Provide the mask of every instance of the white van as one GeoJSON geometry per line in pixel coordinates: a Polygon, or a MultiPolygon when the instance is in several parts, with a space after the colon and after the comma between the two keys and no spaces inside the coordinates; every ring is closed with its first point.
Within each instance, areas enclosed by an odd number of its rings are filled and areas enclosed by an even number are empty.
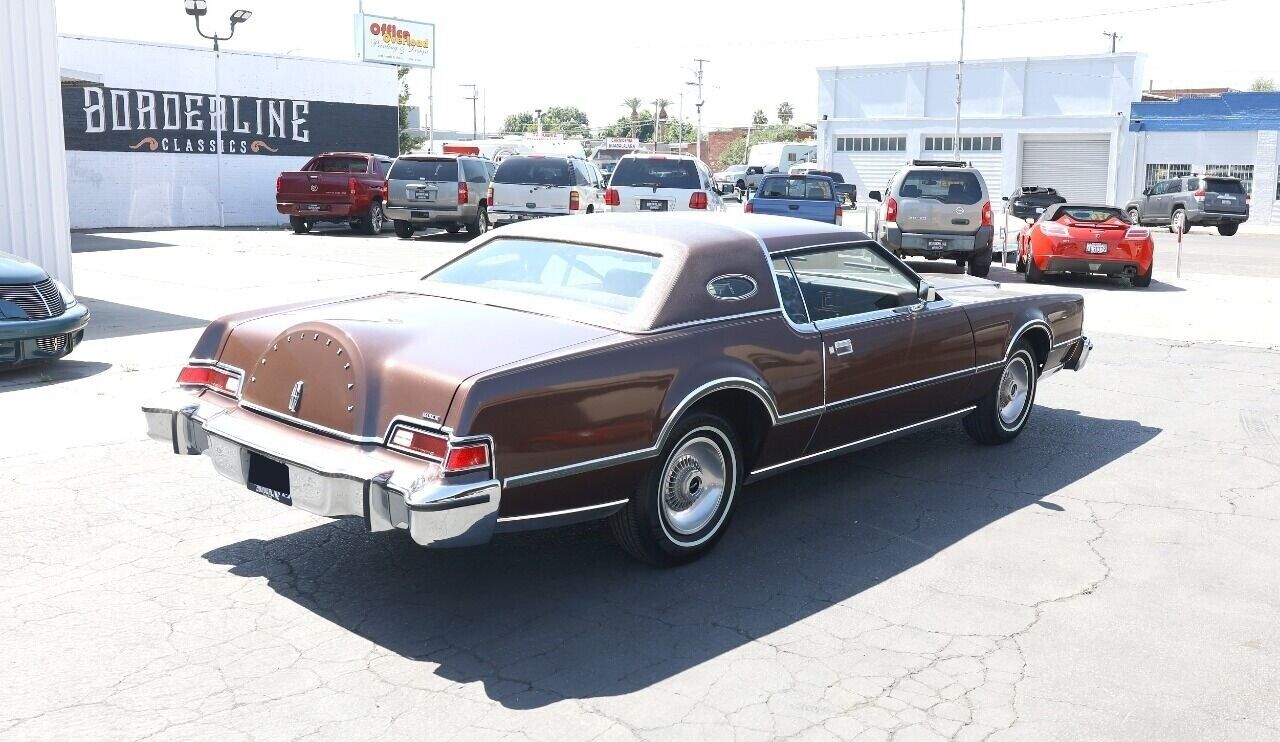
{"type": "Polygon", "coordinates": [[[762,166],[765,174],[779,173],[787,174],[792,166],[805,161],[817,161],[817,147],[815,142],[804,143],[790,142],[773,142],[754,145],[751,147],[747,162],[747,166],[762,166]]]}

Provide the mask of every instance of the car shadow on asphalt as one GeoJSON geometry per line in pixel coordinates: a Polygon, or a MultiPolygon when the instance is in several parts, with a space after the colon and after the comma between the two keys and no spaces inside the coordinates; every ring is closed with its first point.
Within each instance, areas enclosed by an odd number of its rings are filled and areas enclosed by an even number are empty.
{"type": "Polygon", "coordinates": [[[85,331],[85,340],[98,340],[205,327],[211,320],[170,313],[82,296],[78,299],[90,309],[91,319],[85,331]]]}
{"type": "MultiPolygon", "coordinates": [[[[640,690],[735,650],[750,656],[749,644],[836,606],[916,566],[1006,516],[1037,503],[1039,517],[1077,519],[1082,506],[1069,498],[1040,502],[1152,440],[1162,431],[1132,421],[1089,417],[1070,410],[1038,407],[1025,433],[1006,447],[974,446],[955,424],[782,475],[745,489],[724,539],[706,558],[678,569],[658,570],[630,560],[614,545],[602,523],[499,537],[486,546],[455,550],[428,550],[415,546],[403,532],[366,533],[358,520],[335,521],[270,540],[251,539],[212,550],[203,557],[244,578],[262,578],[283,597],[400,656],[426,663],[437,676],[459,683],[483,683],[487,696],[511,709],[540,708],[563,699],[616,696],[640,690]]],[[[837,610],[829,618],[854,633],[861,611],[837,610]]],[[[1009,544],[1007,559],[1018,560],[1017,544],[1009,544]]]]}
{"type": "Polygon", "coordinates": [[[69,360],[64,358],[44,364],[34,365],[11,369],[0,368],[0,394],[21,389],[39,386],[47,386],[87,378],[109,370],[113,365],[102,362],[69,360]]]}

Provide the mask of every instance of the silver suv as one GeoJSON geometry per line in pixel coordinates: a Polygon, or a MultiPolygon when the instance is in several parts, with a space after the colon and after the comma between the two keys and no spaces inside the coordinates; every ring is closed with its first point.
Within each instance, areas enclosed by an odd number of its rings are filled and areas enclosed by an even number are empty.
{"type": "Polygon", "coordinates": [[[992,207],[986,185],[979,171],[963,162],[917,160],[899,170],[890,180],[884,192],[872,191],[867,196],[879,202],[877,238],[882,244],[900,257],[917,256],[931,260],[952,259],[972,276],[986,277],[991,264],[994,232],[992,207]]]}
{"type": "Polygon", "coordinates": [[[387,177],[387,193],[384,211],[387,218],[393,220],[396,234],[402,238],[410,238],[416,230],[428,227],[443,228],[452,235],[465,226],[471,235],[486,232],[490,225],[486,200],[489,187],[496,166],[484,158],[473,156],[439,155],[406,155],[398,158],[392,165],[387,177]]]}
{"type": "Polygon", "coordinates": [[[1169,232],[1188,231],[1192,225],[1216,226],[1222,236],[1232,236],[1237,233],[1239,225],[1249,218],[1249,197],[1242,181],[1236,178],[1195,175],[1157,181],[1144,190],[1141,198],[1128,202],[1126,212],[1131,223],[1143,225],[1168,225],[1169,232]]]}

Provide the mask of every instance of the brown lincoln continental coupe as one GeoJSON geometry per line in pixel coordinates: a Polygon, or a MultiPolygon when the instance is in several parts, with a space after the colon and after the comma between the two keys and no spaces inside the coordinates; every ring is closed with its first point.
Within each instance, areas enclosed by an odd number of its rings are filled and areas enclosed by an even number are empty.
{"type": "Polygon", "coordinates": [[[485,543],[493,534],[606,517],[625,550],[655,564],[676,564],[704,554],[723,532],[741,485],[803,464],[855,450],[956,417],[980,444],[1009,442],[1027,424],[1039,380],[1062,368],[1081,369],[1092,346],[1082,333],[1083,299],[1075,294],[1016,295],[974,278],[935,288],[863,233],[804,220],[762,216],[648,214],[550,218],[515,225],[477,238],[459,256],[411,285],[385,293],[260,310],[222,317],[207,328],[178,379],[179,387],[145,408],[150,434],[180,454],[208,454],[218,472],[260,494],[321,516],[359,516],[371,531],[404,529],[422,546],[452,546],[485,543]]]}

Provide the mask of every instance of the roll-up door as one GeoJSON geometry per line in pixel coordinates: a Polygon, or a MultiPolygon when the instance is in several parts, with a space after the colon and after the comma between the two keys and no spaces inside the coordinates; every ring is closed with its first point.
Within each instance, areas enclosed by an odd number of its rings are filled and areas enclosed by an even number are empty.
{"type": "Polygon", "coordinates": [[[1003,191],[1002,177],[1004,158],[1002,153],[963,153],[961,159],[970,162],[981,174],[986,185],[991,202],[999,210],[1001,196],[1009,195],[1003,191]]]}
{"type": "Polygon", "coordinates": [[[1061,139],[1023,139],[1020,186],[1053,187],[1070,202],[1098,204],[1106,204],[1108,191],[1110,138],[1065,138],[1061,139]]]}
{"type": "Polygon", "coordinates": [[[875,153],[859,152],[839,152],[833,156],[833,169],[841,174],[847,182],[856,184],[860,205],[869,191],[874,190],[883,191],[892,175],[904,165],[908,164],[910,160],[906,152],[875,153]]]}

